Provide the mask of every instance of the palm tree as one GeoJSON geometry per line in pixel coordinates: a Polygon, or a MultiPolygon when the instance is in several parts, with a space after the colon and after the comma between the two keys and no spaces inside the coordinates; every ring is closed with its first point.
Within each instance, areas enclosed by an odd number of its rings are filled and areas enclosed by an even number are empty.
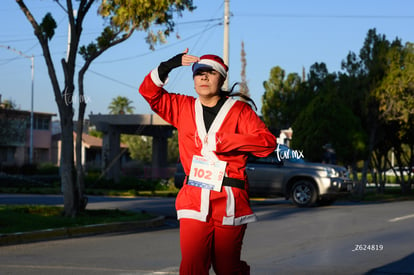
{"type": "Polygon", "coordinates": [[[131,114],[133,113],[133,109],[135,109],[136,108],[130,105],[133,103],[133,102],[126,97],[118,96],[115,98],[113,98],[111,103],[108,107],[110,114],[127,114],[125,113],[131,114]]]}

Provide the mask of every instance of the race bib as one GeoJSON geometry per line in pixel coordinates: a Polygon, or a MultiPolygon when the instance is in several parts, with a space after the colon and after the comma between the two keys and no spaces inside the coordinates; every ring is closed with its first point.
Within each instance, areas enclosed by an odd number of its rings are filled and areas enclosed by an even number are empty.
{"type": "Polygon", "coordinates": [[[225,170],[227,163],[224,161],[217,160],[213,162],[209,161],[204,157],[199,156],[193,156],[189,179],[187,184],[203,188],[220,192],[223,180],[225,174],[225,170]]]}

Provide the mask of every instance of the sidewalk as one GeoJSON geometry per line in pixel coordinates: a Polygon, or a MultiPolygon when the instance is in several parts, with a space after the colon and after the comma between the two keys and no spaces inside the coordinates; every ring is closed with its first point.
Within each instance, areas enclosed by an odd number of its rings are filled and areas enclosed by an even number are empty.
{"type": "Polygon", "coordinates": [[[108,233],[112,233],[134,231],[141,229],[145,229],[157,227],[164,225],[165,219],[164,215],[149,220],[132,222],[100,224],[84,226],[50,229],[36,231],[7,234],[0,234],[0,246],[8,245],[12,245],[33,242],[61,239],[79,237],[108,233]]]}

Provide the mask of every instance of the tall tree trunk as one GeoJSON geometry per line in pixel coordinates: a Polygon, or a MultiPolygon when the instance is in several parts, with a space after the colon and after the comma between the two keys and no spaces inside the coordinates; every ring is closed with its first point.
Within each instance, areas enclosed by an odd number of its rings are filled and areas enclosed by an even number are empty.
{"type": "Polygon", "coordinates": [[[88,63],[78,72],[79,97],[79,101],[78,120],[76,132],[76,168],[77,172],[76,177],[79,201],[79,210],[81,211],[85,210],[88,200],[85,193],[84,168],[82,164],[82,142],[83,126],[84,116],[86,108],[86,99],[84,95],[84,88],[83,84],[84,80],[84,75],[90,63],[88,63]]]}
{"type": "Polygon", "coordinates": [[[370,130],[370,134],[368,144],[368,148],[367,157],[365,161],[364,159],[364,164],[362,172],[361,181],[358,187],[358,191],[357,193],[359,198],[362,199],[365,193],[367,178],[367,174],[372,155],[373,153],[376,140],[375,136],[376,136],[377,127],[377,123],[375,120],[370,130]]]}
{"type": "MultiPolygon", "coordinates": [[[[74,170],[73,137],[73,120],[72,97],[74,89],[73,80],[73,73],[75,66],[75,62],[78,44],[79,39],[72,40],[68,64],[62,59],[62,66],[64,71],[65,81],[65,88],[61,91],[57,77],[54,64],[51,56],[48,42],[51,38],[44,35],[43,31],[25,4],[23,0],[15,0],[32,26],[35,34],[42,48],[43,54],[47,67],[59,113],[61,122],[61,133],[62,137],[61,144],[61,179],[62,189],[64,196],[64,214],[67,216],[76,216],[78,211],[77,194],[76,187],[74,183],[74,170]]],[[[72,11],[71,1],[68,1],[69,13],[69,18],[73,27],[75,18],[71,15],[72,11]]],[[[72,31],[72,38],[75,37],[72,31]]]]}
{"type": "Polygon", "coordinates": [[[67,107],[63,113],[65,113],[65,117],[62,117],[61,122],[61,129],[62,127],[61,136],[62,134],[61,141],[61,181],[64,199],[64,212],[65,216],[76,216],[78,212],[78,197],[76,185],[74,183],[74,173],[73,136],[73,123],[71,114],[66,113],[69,111],[67,107]]]}

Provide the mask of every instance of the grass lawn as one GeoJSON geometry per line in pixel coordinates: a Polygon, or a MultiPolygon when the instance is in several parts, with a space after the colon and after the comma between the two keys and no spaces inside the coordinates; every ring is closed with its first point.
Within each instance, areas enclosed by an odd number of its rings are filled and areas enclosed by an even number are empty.
{"type": "Polygon", "coordinates": [[[363,201],[369,202],[382,201],[393,201],[410,200],[414,200],[414,192],[406,193],[408,194],[403,194],[402,195],[401,190],[398,186],[397,188],[388,188],[382,193],[377,192],[375,188],[367,188],[364,196],[363,201]]]}
{"type": "Polygon", "coordinates": [[[0,234],[32,231],[53,228],[59,228],[70,227],[117,222],[136,221],[149,219],[153,217],[152,215],[145,213],[139,213],[130,211],[110,210],[87,210],[79,214],[76,218],[62,216],[63,207],[35,205],[0,205],[0,234]]]}

